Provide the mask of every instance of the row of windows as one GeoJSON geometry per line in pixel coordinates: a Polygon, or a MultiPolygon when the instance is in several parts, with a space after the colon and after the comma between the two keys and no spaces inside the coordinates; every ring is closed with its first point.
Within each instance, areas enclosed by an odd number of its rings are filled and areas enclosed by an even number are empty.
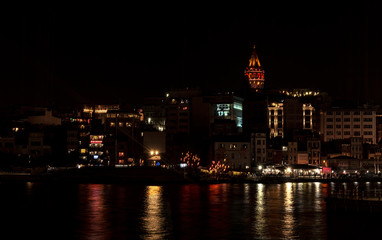
{"type": "MultiPolygon", "coordinates": [[[[349,114],[353,113],[353,115],[360,115],[360,112],[359,111],[351,112],[347,111],[345,112],[327,112],[327,115],[334,115],[332,114],[338,115],[342,115],[340,114],[347,115],[351,115],[349,114]]],[[[363,112],[364,115],[372,115],[372,112],[368,111],[363,112]]]]}
{"type": "Polygon", "coordinates": [[[265,140],[257,140],[257,145],[262,145],[260,144],[265,145],[265,140]]]}
{"type": "MultiPolygon", "coordinates": [[[[364,118],[363,121],[366,122],[372,122],[372,118],[364,118]]],[[[353,118],[353,122],[359,122],[362,120],[359,118],[353,118]]],[[[345,122],[349,122],[352,120],[349,118],[344,118],[343,121],[345,122]]],[[[326,121],[329,122],[333,122],[334,119],[332,118],[327,118],[326,121]]],[[[342,122],[342,118],[335,118],[335,121],[338,122],[342,122]]]]}
{"type": "MultiPolygon", "coordinates": [[[[369,129],[373,128],[373,126],[371,125],[365,125],[362,127],[369,129]]],[[[349,125],[343,125],[343,128],[348,129],[349,129],[352,127],[349,125]]],[[[353,128],[359,128],[362,126],[358,124],[356,124],[352,126],[354,127],[353,128]]],[[[333,127],[333,125],[332,124],[328,124],[327,127],[328,129],[332,129],[333,127]]],[[[335,125],[336,128],[342,128],[342,125],[335,125]]]]}
{"type": "MultiPolygon", "coordinates": [[[[373,135],[373,132],[371,131],[365,131],[364,130],[363,135],[373,135]]],[[[353,135],[356,136],[361,136],[361,132],[359,131],[354,131],[353,135]]],[[[351,132],[349,131],[345,131],[344,130],[343,135],[351,135],[351,132]]],[[[333,135],[333,131],[327,131],[327,133],[325,134],[329,135],[333,135]]],[[[334,132],[337,134],[335,135],[342,135],[342,133],[343,132],[339,131],[334,132]]]]}
{"type": "MultiPolygon", "coordinates": [[[[239,144],[229,144],[229,148],[232,149],[237,149],[239,146],[239,144]]],[[[224,143],[220,143],[219,145],[218,143],[218,148],[220,149],[225,148],[225,144],[224,143]]],[[[242,144],[241,146],[242,148],[240,149],[247,149],[247,144],[242,144]]]]}
{"type": "Polygon", "coordinates": [[[258,153],[262,153],[260,152],[265,153],[265,148],[257,148],[256,151],[258,153]]]}

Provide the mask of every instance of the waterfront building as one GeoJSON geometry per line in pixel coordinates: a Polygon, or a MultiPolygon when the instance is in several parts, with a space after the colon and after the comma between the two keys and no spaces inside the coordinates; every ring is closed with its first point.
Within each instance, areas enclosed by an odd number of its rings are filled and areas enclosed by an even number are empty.
{"type": "Polygon", "coordinates": [[[287,163],[290,164],[298,164],[298,146],[297,142],[288,142],[288,148],[287,146],[288,154],[288,158],[287,163]]]}
{"type": "Polygon", "coordinates": [[[327,167],[330,167],[334,171],[339,174],[346,174],[355,173],[359,172],[361,167],[361,163],[359,159],[354,158],[347,156],[338,156],[334,157],[331,157],[326,160],[327,164],[327,167]]]}
{"type": "Polygon", "coordinates": [[[321,163],[321,142],[319,138],[308,138],[307,143],[308,162],[310,164],[316,165],[320,165],[321,163]]]}
{"type": "Polygon", "coordinates": [[[302,164],[300,165],[306,164],[306,166],[309,162],[309,156],[307,152],[303,151],[299,151],[297,154],[297,164],[302,164]]]}
{"type": "Polygon", "coordinates": [[[73,155],[78,154],[79,164],[87,165],[88,164],[90,136],[90,118],[80,117],[81,114],[79,112],[79,116],[67,117],[63,119],[63,124],[66,129],[67,133],[67,150],[69,154],[73,156],[73,155]],[[78,151],[76,154],[76,150],[78,151]]]}
{"type": "Polygon", "coordinates": [[[350,140],[350,156],[357,159],[363,159],[363,138],[361,137],[351,137],[350,140]]]}
{"type": "Polygon", "coordinates": [[[145,98],[144,101],[142,108],[144,117],[145,128],[149,130],[159,131],[162,132],[166,130],[166,105],[165,105],[170,95],[168,92],[165,97],[157,97],[145,98]]]}
{"type": "Polygon", "coordinates": [[[144,148],[143,145],[143,133],[142,128],[143,118],[139,111],[137,112],[118,110],[111,110],[106,113],[104,122],[106,139],[105,140],[105,150],[111,165],[131,165],[139,162],[139,159],[142,158],[144,148]]]}
{"type": "Polygon", "coordinates": [[[353,137],[362,137],[364,143],[375,144],[377,143],[377,139],[376,120],[376,110],[371,108],[354,108],[350,109],[342,108],[331,108],[321,112],[321,124],[320,133],[322,134],[324,142],[340,139],[347,139],[353,137]]]}
{"type": "Polygon", "coordinates": [[[254,171],[258,166],[263,165],[266,163],[267,159],[267,146],[266,133],[252,133],[251,136],[252,159],[252,163],[251,166],[254,171]]]}
{"type": "Polygon", "coordinates": [[[29,131],[27,150],[28,148],[28,155],[29,155],[34,158],[37,158],[49,155],[50,153],[51,155],[51,146],[45,145],[44,142],[44,135],[43,131],[31,131],[30,133],[29,131]]]}
{"type": "Polygon", "coordinates": [[[229,167],[230,170],[245,171],[251,171],[251,144],[250,139],[240,136],[225,136],[223,137],[216,137],[214,143],[214,161],[219,162],[229,167]]]}

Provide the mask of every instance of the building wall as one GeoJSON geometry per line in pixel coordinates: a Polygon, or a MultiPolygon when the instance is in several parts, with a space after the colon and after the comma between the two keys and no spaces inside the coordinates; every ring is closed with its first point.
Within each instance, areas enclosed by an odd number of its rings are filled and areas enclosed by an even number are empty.
{"type": "Polygon", "coordinates": [[[297,164],[309,164],[309,162],[308,153],[306,152],[298,152],[297,157],[297,164]]]}
{"type": "Polygon", "coordinates": [[[347,139],[353,137],[363,137],[363,141],[366,143],[375,144],[377,143],[376,133],[376,111],[372,110],[364,109],[355,109],[349,110],[345,109],[329,109],[331,110],[321,112],[321,133],[324,137],[324,142],[331,141],[337,139],[347,139]]]}
{"type": "Polygon", "coordinates": [[[52,115],[52,111],[50,110],[45,109],[45,114],[41,116],[30,116],[29,115],[28,120],[31,124],[42,125],[61,125],[61,118],[55,117],[52,115]]]}
{"type": "Polygon", "coordinates": [[[308,139],[307,142],[307,149],[309,161],[309,164],[320,165],[321,163],[321,141],[318,139],[308,139]]]}
{"type": "Polygon", "coordinates": [[[303,125],[303,129],[306,130],[313,130],[313,113],[315,109],[314,108],[310,103],[304,103],[302,106],[302,111],[303,116],[302,117],[303,125]]]}
{"type": "Polygon", "coordinates": [[[267,155],[266,138],[266,134],[264,133],[256,133],[252,135],[252,146],[254,163],[255,163],[253,167],[266,163],[267,159],[267,155]]]}
{"type": "Polygon", "coordinates": [[[250,170],[251,166],[251,155],[250,142],[228,142],[216,141],[214,144],[214,151],[215,161],[220,161],[220,162],[230,166],[230,169],[235,170],[250,170]]]}
{"type": "Polygon", "coordinates": [[[288,142],[288,164],[298,164],[298,146],[297,142],[288,142]]]}
{"type": "Polygon", "coordinates": [[[357,159],[362,159],[363,157],[363,141],[362,137],[352,137],[350,140],[350,156],[357,159]]]}
{"type": "Polygon", "coordinates": [[[1,152],[10,153],[15,153],[16,151],[15,141],[15,137],[0,137],[0,150],[1,152]]]}
{"type": "Polygon", "coordinates": [[[313,131],[313,116],[315,109],[310,103],[303,103],[298,99],[287,99],[283,102],[274,102],[268,105],[268,125],[270,132],[270,138],[279,136],[284,137],[289,130],[297,129],[301,129],[313,131]]]}
{"type": "Polygon", "coordinates": [[[268,107],[268,125],[270,133],[271,138],[279,136],[284,137],[284,114],[283,103],[271,103],[268,107]]]}
{"type": "Polygon", "coordinates": [[[224,122],[223,119],[229,125],[233,125],[234,127],[232,130],[231,134],[234,134],[242,132],[243,122],[243,99],[232,95],[226,95],[210,96],[206,97],[206,101],[211,104],[210,115],[210,124],[212,125],[217,121],[224,122]]]}

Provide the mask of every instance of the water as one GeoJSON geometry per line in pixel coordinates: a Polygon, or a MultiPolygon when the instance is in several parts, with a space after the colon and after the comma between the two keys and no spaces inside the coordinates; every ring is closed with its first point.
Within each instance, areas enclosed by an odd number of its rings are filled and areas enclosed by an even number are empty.
{"type": "Polygon", "coordinates": [[[159,186],[154,186],[119,184],[79,184],[29,183],[0,183],[0,213],[1,219],[0,234],[11,237],[0,239],[23,239],[27,237],[39,239],[236,239],[297,239],[368,238],[379,232],[382,220],[327,213],[324,199],[333,189],[359,187],[367,189],[380,188],[381,183],[330,183],[317,183],[249,184],[227,184],[179,185],[175,184],[159,186]]]}

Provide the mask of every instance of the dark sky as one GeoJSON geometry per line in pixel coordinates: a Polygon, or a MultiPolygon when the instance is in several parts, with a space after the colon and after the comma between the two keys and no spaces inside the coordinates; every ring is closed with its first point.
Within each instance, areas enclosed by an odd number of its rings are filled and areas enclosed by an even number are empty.
{"type": "Polygon", "coordinates": [[[30,6],[2,8],[0,37],[2,69],[0,73],[2,85],[1,106],[15,103],[43,105],[92,102],[101,103],[126,102],[139,103],[143,96],[162,94],[168,89],[199,86],[203,89],[226,88],[236,88],[241,81],[254,43],[266,73],[266,87],[281,88],[313,88],[328,92],[333,95],[379,103],[382,99],[379,95],[382,62],[381,39],[382,24],[378,7],[366,3],[338,4],[323,1],[309,2],[306,6],[299,3],[262,2],[252,1],[251,4],[202,5],[198,6],[183,2],[178,5],[152,4],[148,2],[141,5],[84,4],[80,5],[30,6]]]}

